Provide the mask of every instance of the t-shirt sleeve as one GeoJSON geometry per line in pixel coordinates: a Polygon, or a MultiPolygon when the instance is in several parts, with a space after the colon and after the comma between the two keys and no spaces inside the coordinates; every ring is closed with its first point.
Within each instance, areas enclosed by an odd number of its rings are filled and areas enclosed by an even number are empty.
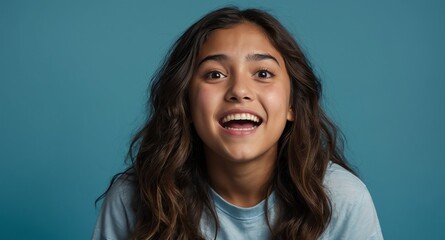
{"type": "Polygon", "coordinates": [[[327,178],[326,183],[332,206],[332,214],[331,221],[322,239],[344,239],[367,240],[378,240],[383,239],[383,237],[376,210],[369,192],[367,188],[361,180],[339,166],[327,173],[327,178]]]}
{"type": "Polygon", "coordinates": [[[93,240],[113,240],[128,239],[135,223],[135,213],[131,206],[134,187],[130,181],[131,180],[126,180],[121,177],[115,182],[107,193],[101,207],[92,237],[93,240]]]}

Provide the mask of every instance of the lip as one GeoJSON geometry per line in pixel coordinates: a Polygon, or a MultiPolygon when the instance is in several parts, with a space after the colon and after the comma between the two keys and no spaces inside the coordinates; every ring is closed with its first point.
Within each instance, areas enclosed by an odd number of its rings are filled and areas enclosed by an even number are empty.
{"type": "Polygon", "coordinates": [[[222,131],[230,135],[237,136],[242,136],[251,134],[257,131],[257,130],[261,125],[263,121],[263,117],[259,114],[254,111],[246,109],[230,109],[232,110],[222,112],[222,113],[218,115],[218,124],[222,131]],[[221,125],[221,121],[224,117],[229,115],[232,114],[240,114],[242,113],[247,113],[255,116],[259,118],[261,123],[261,124],[256,127],[252,129],[246,130],[242,130],[230,129],[226,128],[221,125]]]}

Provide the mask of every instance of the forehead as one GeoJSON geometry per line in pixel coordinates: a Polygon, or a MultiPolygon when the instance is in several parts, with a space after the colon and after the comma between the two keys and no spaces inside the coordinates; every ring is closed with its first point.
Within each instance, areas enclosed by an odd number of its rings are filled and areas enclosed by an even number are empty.
{"type": "Polygon", "coordinates": [[[202,58],[209,54],[222,53],[229,55],[259,53],[269,53],[282,60],[282,56],[274,46],[265,32],[260,26],[250,22],[244,22],[242,23],[236,24],[227,28],[214,30],[208,35],[206,40],[201,47],[198,55],[198,59],[202,58]]]}

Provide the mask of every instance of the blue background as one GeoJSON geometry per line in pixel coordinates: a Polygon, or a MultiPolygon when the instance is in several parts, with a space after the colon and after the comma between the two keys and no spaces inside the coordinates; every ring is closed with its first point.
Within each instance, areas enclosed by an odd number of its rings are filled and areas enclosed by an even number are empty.
{"type": "Polygon", "coordinates": [[[229,3],[245,7],[261,7],[276,15],[296,37],[306,51],[323,83],[325,91],[324,99],[327,111],[342,129],[348,140],[347,155],[372,193],[386,239],[439,239],[445,224],[444,154],[445,112],[443,97],[445,86],[443,74],[445,51],[445,1],[383,1],[308,1],[244,1],[240,5],[232,1],[221,2],[203,1],[162,1],[155,4],[148,1],[0,1],[0,239],[90,239],[98,209],[94,208],[94,201],[105,189],[113,174],[124,168],[124,160],[130,139],[145,117],[145,106],[148,82],[172,42],[191,24],[207,12],[229,3]]]}

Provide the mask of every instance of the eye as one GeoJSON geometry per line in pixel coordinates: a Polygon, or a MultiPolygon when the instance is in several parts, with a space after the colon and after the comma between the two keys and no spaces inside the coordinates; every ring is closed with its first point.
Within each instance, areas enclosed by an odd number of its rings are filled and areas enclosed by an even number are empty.
{"type": "Polygon", "coordinates": [[[274,74],[269,71],[265,69],[261,70],[255,73],[255,76],[261,79],[267,79],[275,76],[274,74]]]}
{"type": "Polygon", "coordinates": [[[217,79],[226,77],[227,76],[222,73],[218,71],[211,71],[205,74],[205,76],[206,79],[217,79]]]}

